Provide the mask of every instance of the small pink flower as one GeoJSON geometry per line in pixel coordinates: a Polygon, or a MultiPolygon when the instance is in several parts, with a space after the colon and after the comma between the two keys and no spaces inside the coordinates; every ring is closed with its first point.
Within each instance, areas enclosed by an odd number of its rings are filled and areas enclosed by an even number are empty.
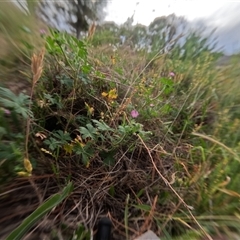
{"type": "Polygon", "coordinates": [[[6,109],[4,109],[4,113],[7,115],[10,115],[11,114],[10,110],[6,109]]]}
{"type": "Polygon", "coordinates": [[[3,110],[4,114],[9,115],[11,114],[11,111],[7,109],[3,108],[0,108],[3,110]]]}
{"type": "Polygon", "coordinates": [[[139,115],[138,111],[137,110],[133,110],[131,111],[131,115],[133,118],[137,118],[139,115]]]}
{"type": "Polygon", "coordinates": [[[175,75],[175,73],[174,72],[170,72],[169,75],[170,77],[174,77],[175,75]]]}
{"type": "Polygon", "coordinates": [[[150,107],[154,107],[154,104],[150,104],[150,107]]]}
{"type": "Polygon", "coordinates": [[[39,31],[41,35],[45,35],[46,34],[46,30],[44,29],[40,29],[39,31]]]}

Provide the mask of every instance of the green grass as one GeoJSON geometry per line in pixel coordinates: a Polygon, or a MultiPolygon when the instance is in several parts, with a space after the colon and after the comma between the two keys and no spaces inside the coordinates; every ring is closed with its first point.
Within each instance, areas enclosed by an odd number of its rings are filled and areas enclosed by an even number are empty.
{"type": "MultiPolygon", "coordinates": [[[[221,68],[216,68],[217,55],[200,45],[201,39],[191,34],[182,49],[174,48],[171,55],[164,55],[148,53],[144,50],[136,51],[124,45],[113,49],[97,39],[101,46],[91,41],[80,41],[69,35],[52,31],[49,35],[44,37],[46,51],[33,56],[28,81],[31,82],[30,94],[14,95],[8,88],[1,88],[1,124],[0,128],[1,152],[0,167],[2,188],[0,209],[8,209],[10,217],[5,216],[5,221],[11,221],[12,203],[21,205],[23,201],[17,194],[20,187],[32,187],[31,198],[40,205],[43,201],[63,188],[70,179],[73,183],[74,189],[70,196],[56,209],[47,214],[32,231],[43,231],[40,225],[47,221],[51,222],[51,230],[46,230],[49,236],[67,239],[83,239],[93,233],[98,218],[107,214],[113,223],[113,235],[119,239],[129,239],[142,233],[150,228],[164,239],[200,239],[223,234],[234,240],[239,233],[240,217],[239,160],[240,145],[239,132],[239,98],[237,90],[239,84],[238,61],[221,68]],[[185,55],[180,55],[181,50],[185,51],[185,55]]],[[[22,220],[30,214],[25,210],[18,221],[22,220]]],[[[99,37],[96,32],[96,38],[104,37],[103,32],[99,37]]]]}
{"type": "MultiPolygon", "coordinates": [[[[22,84],[21,90],[26,90],[29,83],[25,77],[29,78],[30,71],[31,57],[34,51],[38,51],[44,46],[44,42],[41,36],[41,31],[47,30],[46,26],[38,21],[32,11],[28,14],[22,11],[17,5],[10,1],[2,1],[0,4],[1,8],[0,13],[0,42],[1,46],[0,57],[0,84],[8,84],[8,87],[12,89],[16,94],[15,83],[16,74],[18,77],[18,85],[22,84]],[[11,78],[11,82],[7,81],[11,78]],[[25,72],[25,75],[21,74],[25,72]]],[[[34,3],[30,2],[32,5],[36,4],[36,0],[34,3]]]]}

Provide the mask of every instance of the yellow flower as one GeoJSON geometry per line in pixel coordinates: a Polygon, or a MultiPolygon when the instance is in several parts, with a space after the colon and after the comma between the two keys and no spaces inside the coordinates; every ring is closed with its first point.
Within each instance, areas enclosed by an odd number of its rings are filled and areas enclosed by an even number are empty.
{"type": "Polygon", "coordinates": [[[88,115],[89,116],[95,115],[94,114],[94,108],[89,106],[85,101],[85,105],[87,109],[88,115]]]}
{"type": "Polygon", "coordinates": [[[17,175],[21,177],[26,177],[31,176],[31,173],[26,172],[22,171],[18,172],[17,171],[17,175]]]}
{"type": "Polygon", "coordinates": [[[84,147],[86,145],[83,141],[81,137],[78,135],[77,136],[74,140],[74,143],[78,144],[79,146],[84,147]]]}
{"type": "Polygon", "coordinates": [[[104,92],[103,91],[101,95],[104,97],[107,97],[108,95],[108,93],[104,92]]]}
{"type": "Polygon", "coordinates": [[[28,158],[24,158],[24,166],[27,172],[31,174],[32,172],[32,165],[28,158]]]}
{"type": "Polygon", "coordinates": [[[73,144],[70,144],[68,143],[63,146],[63,147],[66,153],[70,154],[71,156],[73,148],[73,144]]]}
{"type": "Polygon", "coordinates": [[[111,56],[111,60],[113,65],[117,64],[116,63],[116,61],[115,56],[111,56]]]}
{"type": "Polygon", "coordinates": [[[101,119],[104,119],[104,112],[101,112],[100,115],[101,115],[101,119]]]}
{"type": "Polygon", "coordinates": [[[109,93],[104,92],[103,91],[101,95],[104,97],[106,97],[109,102],[111,102],[117,98],[118,96],[116,88],[113,89],[108,92],[109,93]]]}
{"type": "Polygon", "coordinates": [[[40,150],[45,153],[50,155],[53,156],[53,153],[43,148],[40,149],[40,150]]]}
{"type": "Polygon", "coordinates": [[[90,164],[90,161],[88,161],[86,165],[86,168],[89,168],[90,164]]]}
{"type": "Polygon", "coordinates": [[[115,88],[111,90],[110,90],[108,94],[108,98],[112,100],[117,98],[118,94],[117,96],[116,88],[115,88]]]}

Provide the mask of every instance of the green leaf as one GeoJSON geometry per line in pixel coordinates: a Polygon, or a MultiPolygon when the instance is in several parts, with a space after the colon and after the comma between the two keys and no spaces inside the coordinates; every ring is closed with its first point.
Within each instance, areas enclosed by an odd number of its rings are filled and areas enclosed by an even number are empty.
{"type": "Polygon", "coordinates": [[[64,144],[71,140],[70,134],[68,132],[64,132],[61,130],[59,130],[53,133],[53,135],[54,137],[61,141],[62,144],[64,144]]]}
{"type": "Polygon", "coordinates": [[[33,115],[32,111],[29,110],[28,107],[31,102],[29,96],[25,95],[26,94],[21,93],[17,96],[10,90],[6,88],[0,87],[0,102],[4,107],[8,109],[12,109],[17,113],[22,115],[25,119],[29,117],[33,117],[33,115]]]}
{"type": "Polygon", "coordinates": [[[82,137],[84,140],[88,138],[95,139],[96,135],[97,135],[97,131],[96,130],[92,125],[93,124],[87,124],[86,127],[88,128],[82,127],[80,127],[80,132],[82,135],[82,137]]]}
{"type": "Polygon", "coordinates": [[[111,132],[115,131],[104,122],[105,121],[99,120],[101,121],[96,120],[92,120],[96,125],[99,130],[104,131],[113,131],[111,132]]]}
{"type": "Polygon", "coordinates": [[[71,182],[63,189],[62,193],[58,193],[54,195],[51,197],[40,206],[31,214],[13,231],[10,234],[6,239],[7,240],[20,240],[26,234],[28,230],[34,226],[34,224],[55,207],[60,203],[72,192],[73,188],[73,184],[71,182]]]}
{"type": "Polygon", "coordinates": [[[141,189],[137,194],[137,197],[140,198],[143,194],[145,191],[145,189],[141,189]]]}
{"type": "Polygon", "coordinates": [[[115,195],[115,189],[113,185],[112,186],[111,185],[109,189],[109,193],[113,198],[115,195]]]}
{"type": "Polygon", "coordinates": [[[81,224],[75,232],[73,236],[72,240],[76,239],[77,240],[86,240],[91,239],[91,235],[90,231],[89,231],[82,225],[81,224]]]}
{"type": "Polygon", "coordinates": [[[82,161],[85,166],[87,166],[88,162],[89,164],[90,159],[88,154],[83,152],[81,155],[82,155],[82,161]]]}
{"type": "Polygon", "coordinates": [[[6,133],[7,135],[7,133],[6,129],[0,126],[0,140],[6,133]]]}
{"type": "Polygon", "coordinates": [[[60,80],[61,84],[66,86],[66,87],[70,89],[71,87],[72,89],[74,85],[74,81],[69,77],[65,75],[61,75],[63,76],[59,77],[59,82],[60,80]]]}
{"type": "Polygon", "coordinates": [[[105,165],[108,165],[113,166],[115,162],[115,158],[114,157],[116,153],[116,150],[111,150],[113,151],[103,151],[99,153],[99,154],[105,165]]]}
{"type": "Polygon", "coordinates": [[[134,207],[141,210],[146,211],[150,211],[151,210],[151,206],[144,204],[140,204],[142,205],[131,205],[134,207]]]}
{"type": "Polygon", "coordinates": [[[83,65],[81,68],[82,72],[85,74],[89,74],[91,70],[91,66],[89,65],[83,65]]]}
{"type": "Polygon", "coordinates": [[[61,146],[61,141],[58,141],[54,138],[50,137],[50,138],[45,140],[44,143],[48,145],[49,149],[53,151],[59,147],[61,146]]]}
{"type": "Polygon", "coordinates": [[[26,26],[24,25],[20,27],[21,29],[22,30],[26,33],[32,33],[31,30],[26,26]]]}

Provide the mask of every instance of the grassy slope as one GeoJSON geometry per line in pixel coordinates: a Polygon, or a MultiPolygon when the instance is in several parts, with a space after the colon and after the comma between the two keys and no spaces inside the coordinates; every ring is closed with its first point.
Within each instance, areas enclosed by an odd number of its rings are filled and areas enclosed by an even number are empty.
{"type": "MultiPolygon", "coordinates": [[[[6,90],[2,90],[1,113],[1,178],[2,184],[0,209],[2,222],[0,231],[3,235],[3,223],[8,224],[11,231],[10,222],[17,224],[47,198],[62,189],[68,178],[73,181],[75,190],[69,198],[42,221],[35,231],[39,234],[54,237],[74,235],[74,231],[80,224],[89,229],[93,229],[98,218],[107,214],[111,219],[114,226],[113,234],[116,239],[126,239],[139,234],[150,228],[165,239],[195,239],[225,234],[230,239],[237,239],[236,235],[239,230],[239,150],[239,97],[237,93],[239,72],[238,61],[221,69],[215,69],[215,63],[210,53],[204,52],[194,61],[190,58],[182,59],[165,56],[157,56],[157,60],[150,58],[146,52],[135,52],[126,45],[114,50],[108,46],[92,47],[90,43],[79,42],[66,35],[53,33],[47,40],[43,71],[41,74],[41,55],[32,60],[36,67],[32,67],[33,79],[29,77],[32,82],[33,103],[30,109],[24,97],[10,98],[12,105],[8,105],[9,94],[6,90]],[[16,174],[23,175],[32,175],[30,184],[28,178],[15,178],[16,174]],[[30,160],[34,172],[29,167],[29,163],[22,159],[27,156],[30,160]],[[131,110],[136,110],[139,114],[136,118],[131,116],[131,110]],[[15,127],[21,122],[26,122],[20,129],[15,127]],[[31,112],[34,116],[31,121],[28,116],[31,112]],[[23,143],[27,139],[28,150],[23,143]],[[169,72],[174,72],[175,76],[169,76],[169,72]],[[11,110],[10,115],[4,110],[11,110]]],[[[29,70],[18,65],[17,69],[25,72],[29,70]]]]}

